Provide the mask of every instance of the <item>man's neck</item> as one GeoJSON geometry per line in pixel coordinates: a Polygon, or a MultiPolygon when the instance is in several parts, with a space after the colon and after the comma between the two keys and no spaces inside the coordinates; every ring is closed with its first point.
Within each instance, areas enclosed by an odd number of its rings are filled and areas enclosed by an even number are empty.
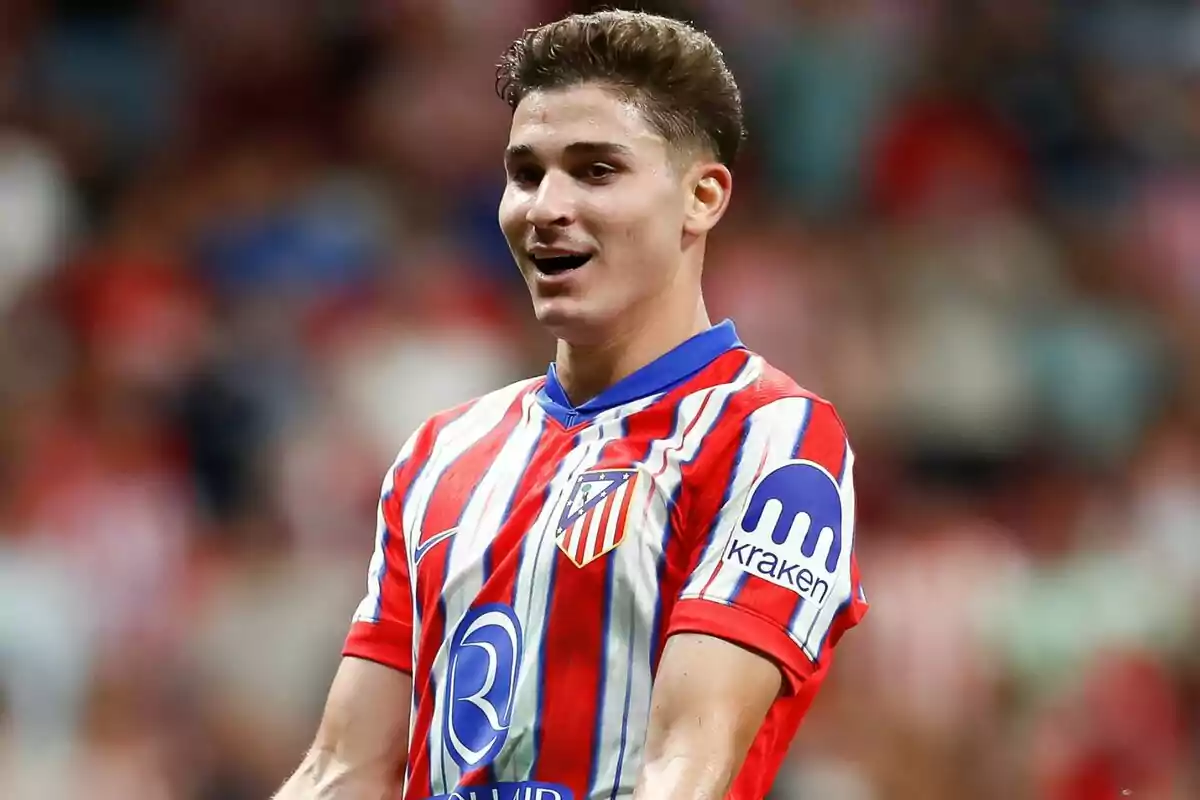
{"type": "Polygon", "coordinates": [[[579,405],[598,395],[618,382],[676,347],[693,336],[712,326],[702,300],[687,314],[678,314],[674,320],[668,315],[645,315],[648,319],[615,334],[602,343],[592,346],[573,345],[563,340],[558,341],[556,359],[556,373],[560,384],[572,404],[579,405]]]}

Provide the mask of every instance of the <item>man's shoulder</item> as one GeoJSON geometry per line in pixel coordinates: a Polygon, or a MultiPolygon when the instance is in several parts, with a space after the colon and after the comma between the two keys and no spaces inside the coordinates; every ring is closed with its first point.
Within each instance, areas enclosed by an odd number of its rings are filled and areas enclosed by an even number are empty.
{"type": "Polygon", "coordinates": [[[405,446],[405,450],[413,450],[419,453],[423,451],[427,452],[430,445],[451,425],[473,413],[481,413],[487,415],[502,414],[521,397],[536,389],[544,380],[544,375],[519,380],[482,395],[476,396],[452,406],[442,409],[427,417],[414,432],[405,446]]]}
{"type": "Polygon", "coordinates": [[[841,422],[832,402],[804,385],[787,373],[773,365],[760,355],[748,350],[755,376],[744,388],[733,395],[726,410],[730,420],[744,421],[758,413],[768,409],[786,409],[790,407],[805,409],[805,413],[811,415],[813,411],[820,409],[822,416],[830,416],[840,426],[841,422]]]}
{"type": "Polygon", "coordinates": [[[484,394],[473,397],[454,406],[443,409],[429,417],[424,423],[424,427],[443,428],[451,422],[468,414],[473,410],[482,410],[496,408],[503,409],[508,407],[520,397],[539,386],[544,380],[544,375],[519,380],[484,394]]]}

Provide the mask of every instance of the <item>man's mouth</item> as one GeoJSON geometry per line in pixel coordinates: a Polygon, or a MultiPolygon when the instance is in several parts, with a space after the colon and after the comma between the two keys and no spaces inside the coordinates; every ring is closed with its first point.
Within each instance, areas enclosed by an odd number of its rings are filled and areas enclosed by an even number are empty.
{"type": "Polygon", "coordinates": [[[538,272],[547,275],[557,275],[577,269],[585,265],[593,257],[589,254],[566,254],[556,255],[530,256],[538,272]]]}

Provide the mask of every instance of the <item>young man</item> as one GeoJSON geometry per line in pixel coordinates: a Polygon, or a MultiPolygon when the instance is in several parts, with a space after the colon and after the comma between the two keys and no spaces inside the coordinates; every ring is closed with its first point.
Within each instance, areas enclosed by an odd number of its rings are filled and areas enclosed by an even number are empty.
{"type": "Polygon", "coordinates": [[[743,134],[739,91],[712,40],[680,22],[638,13],[607,12],[571,17],[525,33],[507,52],[499,69],[499,92],[514,110],[499,219],[531,294],[536,316],[558,339],[556,359],[545,377],[519,383],[432,418],[406,443],[384,482],[374,558],[315,743],[278,800],[357,800],[447,798],[506,800],[760,798],[768,791],[795,731],[828,669],[834,644],[866,611],[853,554],[853,455],[834,410],[743,347],[730,324],[710,325],[699,285],[706,238],[726,210],[732,186],[730,169],[743,134]]]}

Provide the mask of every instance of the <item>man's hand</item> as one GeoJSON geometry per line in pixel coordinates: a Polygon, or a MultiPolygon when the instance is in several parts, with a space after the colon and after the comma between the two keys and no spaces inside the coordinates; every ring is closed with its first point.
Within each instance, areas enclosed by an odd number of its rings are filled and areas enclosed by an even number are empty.
{"type": "Polygon", "coordinates": [[[634,793],[634,800],[718,800],[726,795],[770,707],[780,691],[782,676],[777,666],[766,658],[720,639],[705,635],[680,633],[667,641],[655,680],[643,764],[634,793]]]}
{"type": "Polygon", "coordinates": [[[412,679],[410,675],[370,661],[348,657],[343,659],[331,686],[323,717],[314,742],[298,769],[275,796],[275,800],[391,800],[397,796],[404,780],[412,693],[412,679]]]}

